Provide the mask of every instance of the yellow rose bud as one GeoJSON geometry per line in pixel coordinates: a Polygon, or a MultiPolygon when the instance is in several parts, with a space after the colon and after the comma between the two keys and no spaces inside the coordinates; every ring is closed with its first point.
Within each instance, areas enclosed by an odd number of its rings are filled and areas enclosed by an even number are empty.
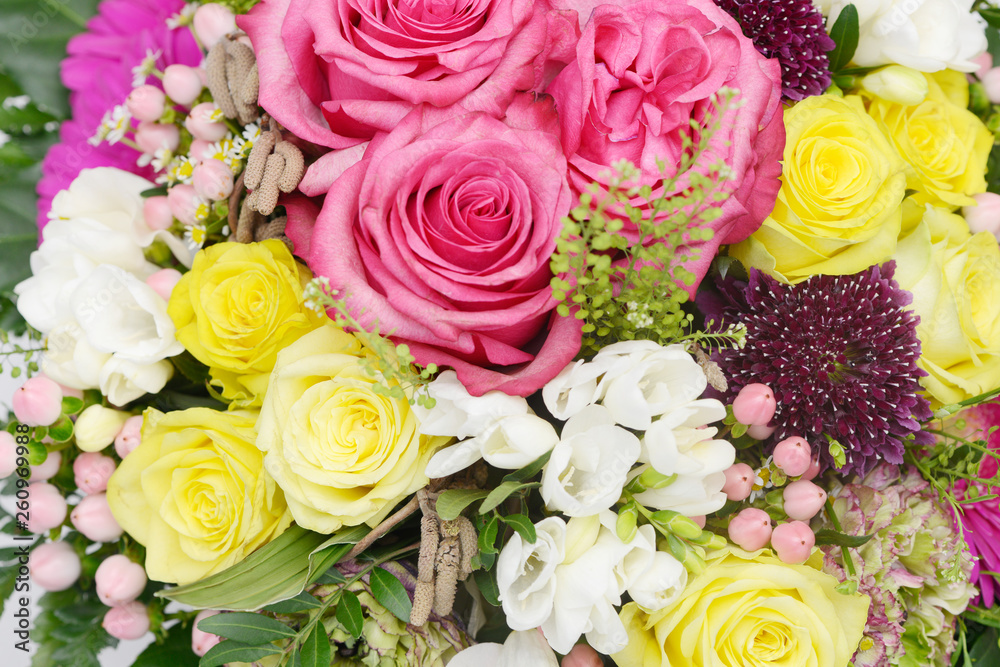
{"type": "Polygon", "coordinates": [[[990,390],[1000,385],[1000,318],[996,318],[996,304],[1000,302],[1000,248],[995,237],[987,231],[972,235],[956,232],[955,215],[929,207],[925,217],[912,233],[900,241],[894,258],[897,264],[896,279],[901,287],[913,293],[912,310],[921,317],[916,331],[921,344],[921,357],[917,365],[930,374],[920,381],[937,404],[952,404],[990,390]]]}
{"type": "Polygon", "coordinates": [[[612,656],[618,667],[722,667],[730,665],[813,665],[817,667],[841,667],[847,665],[861,641],[866,624],[869,599],[863,595],[845,595],[837,591],[838,579],[821,571],[822,555],[818,550],[804,565],[787,565],[766,550],[748,552],[732,547],[709,554],[705,569],[691,578],[678,599],[659,611],[649,614],[632,601],[623,607],[620,617],[628,633],[628,648],[612,656]]]}
{"type": "Polygon", "coordinates": [[[750,239],[731,247],[730,253],[745,264],[765,271],[786,282],[796,283],[816,274],[851,274],[883,261],[894,251],[901,224],[901,208],[906,183],[905,164],[871,117],[866,113],[860,97],[824,95],[808,98],[785,111],[786,141],[783,158],[782,184],[774,210],[750,239]]]}
{"type": "Polygon", "coordinates": [[[922,103],[928,94],[928,82],[921,72],[898,65],[892,65],[878,70],[864,77],[861,81],[861,86],[865,91],[890,102],[902,105],[914,105],[922,103]]]}
{"type": "Polygon", "coordinates": [[[99,405],[92,405],[84,410],[77,418],[74,428],[75,441],[78,447],[85,452],[97,452],[102,450],[112,443],[126,421],[131,415],[125,412],[115,410],[99,405]]]}
{"type": "Polygon", "coordinates": [[[257,446],[264,453],[266,466],[284,492],[296,524],[318,532],[331,533],[345,525],[374,524],[386,516],[396,503],[425,485],[428,480],[424,472],[431,455],[449,438],[420,436],[416,416],[406,398],[395,398],[376,391],[376,383],[386,381],[368,374],[361,366],[362,348],[357,338],[330,325],[310,332],[280,352],[269,383],[259,418],[257,446]]]}
{"type": "Polygon", "coordinates": [[[952,207],[974,205],[972,195],[984,192],[986,188],[985,176],[986,162],[993,145],[994,137],[978,117],[967,109],[952,102],[949,94],[931,76],[915,72],[912,74],[922,76],[930,87],[926,100],[916,105],[906,105],[874,97],[869,104],[869,114],[878,121],[901,155],[913,167],[907,171],[907,188],[918,191],[913,200],[919,204],[930,203],[952,207]]]}
{"type": "Polygon", "coordinates": [[[213,383],[221,386],[221,395],[234,401],[234,407],[258,407],[278,351],[320,325],[321,320],[317,314],[304,306],[303,288],[312,277],[308,269],[298,265],[284,244],[276,239],[259,243],[220,243],[198,252],[191,267],[174,288],[168,306],[168,312],[177,328],[177,338],[191,354],[210,368],[213,383]]]}
{"type": "Polygon", "coordinates": [[[202,407],[163,414],[151,408],[144,413],[141,444],[124,459],[109,481],[107,499],[113,514],[121,527],[146,548],[145,569],[152,580],[182,584],[193,582],[230,567],[282,533],[292,521],[281,491],[264,468],[262,455],[253,444],[256,413],[244,411],[220,412],[202,407]]]}

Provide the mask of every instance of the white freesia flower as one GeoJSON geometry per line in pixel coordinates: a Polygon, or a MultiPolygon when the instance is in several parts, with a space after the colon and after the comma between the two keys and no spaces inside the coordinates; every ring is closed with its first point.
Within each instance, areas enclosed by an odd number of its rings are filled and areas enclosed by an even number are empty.
{"type": "Polygon", "coordinates": [[[551,615],[556,591],[555,569],[565,558],[566,523],[558,517],[549,517],[535,524],[537,538],[534,544],[526,543],[516,532],[501,551],[497,561],[497,581],[503,609],[507,617],[507,624],[514,630],[531,630],[539,626],[551,615]]]}
{"type": "Polygon", "coordinates": [[[184,349],[175,336],[175,327],[167,312],[167,302],[151,288],[131,274],[118,267],[103,264],[77,285],[72,298],[73,314],[85,332],[89,343],[96,349],[142,366],[148,366],[168,357],[180,354],[184,349]]]}
{"type": "Polygon", "coordinates": [[[570,363],[554,378],[543,387],[542,396],[546,407],[555,419],[566,420],[600,399],[600,393],[598,389],[598,379],[613,365],[614,360],[609,357],[588,362],[581,360],[570,363]]]}
{"type": "Polygon", "coordinates": [[[532,414],[506,416],[488,426],[480,435],[439,450],[428,463],[424,473],[430,478],[438,478],[453,474],[466,468],[481,459],[498,468],[515,470],[524,467],[552,449],[559,440],[554,427],[547,421],[532,414]]]}
{"type": "MultiPolygon", "coordinates": [[[[722,508],[727,499],[721,488],[725,485],[725,475],[723,471],[703,475],[680,475],[671,483],[662,489],[648,489],[634,496],[636,500],[645,506],[657,509],[672,510],[690,517],[700,516],[717,511],[722,508]]],[[[641,474],[647,469],[643,466],[634,470],[630,475],[630,479],[641,474]]],[[[733,463],[735,459],[730,459],[729,466],[733,463]]]]}
{"type": "Polygon", "coordinates": [[[682,564],[671,555],[662,551],[658,551],[653,554],[653,560],[649,567],[632,581],[628,588],[628,593],[637,604],[648,612],[654,612],[664,608],[675,601],[682,593],[687,583],[687,571],[682,564]]]}
{"type": "Polygon", "coordinates": [[[973,72],[978,67],[970,60],[986,50],[985,23],[979,16],[971,11],[973,0],[814,0],[817,6],[828,19],[827,26],[832,27],[846,5],[854,4],[859,14],[859,40],[852,62],[863,67],[898,64],[926,72],[935,72],[946,68],[964,72],[973,72]]]}
{"type": "Polygon", "coordinates": [[[123,406],[147,393],[155,393],[160,391],[173,375],[173,366],[166,360],[147,365],[138,364],[113,355],[102,367],[98,387],[113,405],[123,406]]]}
{"type": "MultiPolygon", "coordinates": [[[[193,255],[181,239],[165,230],[152,230],[144,220],[142,192],[157,187],[152,183],[134,174],[116,168],[100,167],[82,170],[67,190],[60,191],[53,200],[50,217],[69,221],[89,220],[100,224],[109,231],[126,234],[138,248],[146,248],[157,240],[163,241],[179,261],[186,267],[190,267],[193,255]]],[[[131,270],[130,266],[108,261],[131,270]]],[[[48,232],[48,225],[42,233],[48,232]]]]}
{"type": "MultiPolygon", "coordinates": [[[[641,462],[650,463],[660,474],[669,475],[704,476],[725,470],[735,462],[735,448],[728,441],[713,439],[718,431],[715,427],[704,427],[703,414],[696,406],[672,412],[653,423],[646,431],[642,440],[641,462]]],[[[723,416],[726,412],[719,402],[711,398],[704,401],[718,404],[723,416]]]]}
{"type": "Polygon", "coordinates": [[[561,440],[555,446],[543,473],[541,494],[548,508],[561,511],[570,516],[587,516],[611,507],[619,498],[632,465],[636,463],[642,447],[635,435],[617,425],[609,410],[601,405],[591,405],[565,423],[561,440]]]}
{"type": "Polygon", "coordinates": [[[651,341],[625,341],[605,347],[595,356],[594,363],[612,363],[598,385],[604,407],[609,409],[617,424],[636,430],[647,430],[654,418],[682,405],[698,399],[707,387],[707,380],[701,368],[681,345],[661,346],[651,341]]]}
{"type": "Polygon", "coordinates": [[[112,357],[108,353],[99,351],[90,345],[83,330],[76,321],[69,321],[53,329],[46,338],[46,350],[42,357],[40,368],[49,377],[59,383],[75,389],[85,389],[99,387],[102,368],[112,357]]]}
{"type": "Polygon", "coordinates": [[[481,643],[461,651],[447,664],[451,667],[558,667],[558,661],[554,652],[541,634],[535,630],[511,632],[503,644],[493,643],[481,643]]]}
{"type": "Polygon", "coordinates": [[[420,422],[420,432],[425,435],[450,436],[462,439],[480,435],[499,420],[507,416],[528,414],[529,410],[526,400],[522,397],[510,396],[499,391],[491,391],[479,397],[471,396],[452,369],[441,373],[428,387],[428,393],[435,401],[434,408],[428,409],[418,404],[412,407],[420,422]]]}

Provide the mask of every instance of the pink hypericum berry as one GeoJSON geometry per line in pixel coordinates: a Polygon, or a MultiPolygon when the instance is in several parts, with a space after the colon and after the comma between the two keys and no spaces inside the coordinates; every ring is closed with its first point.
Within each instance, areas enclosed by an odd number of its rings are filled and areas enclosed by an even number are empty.
{"type": "Polygon", "coordinates": [[[115,554],[105,559],[97,569],[94,578],[97,593],[102,602],[109,606],[118,606],[133,601],[141,595],[147,583],[147,576],[143,567],[121,554],[115,554]]]}
{"type": "Polygon", "coordinates": [[[725,483],[722,490],[730,501],[741,501],[745,499],[750,495],[755,479],[755,474],[752,468],[748,465],[744,463],[736,463],[725,471],[725,483]]]}
{"type": "Polygon", "coordinates": [[[104,492],[85,496],[70,514],[71,522],[78,531],[93,542],[113,542],[123,535],[123,531],[112,514],[104,492]]]}
{"type": "Polygon", "coordinates": [[[154,196],[145,199],[143,203],[143,212],[145,221],[148,227],[153,230],[165,230],[172,226],[173,222],[173,215],[168,204],[168,200],[166,196],[154,196]]]}
{"type": "Polygon", "coordinates": [[[0,478],[5,478],[11,475],[17,469],[17,445],[14,436],[10,433],[6,431],[0,431],[0,478]]]}
{"type": "Polygon", "coordinates": [[[204,87],[201,77],[196,69],[182,64],[174,64],[169,66],[164,70],[163,83],[164,89],[171,100],[183,106],[188,106],[198,98],[204,87]]]}
{"type": "Polygon", "coordinates": [[[137,415],[131,417],[125,421],[122,429],[116,437],[114,442],[116,453],[123,459],[135,449],[141,443],[141,432],[143,421],[142,415],[137,415]]]}
{"type": "Polygon", "coordinates": [[[187,184],[179,184],[169,188],[167,196],[168,204],[173,216],[186,225],[194,225],[197,220],[196,216],[197,208],[203,201],[197,194],[192,186],[187,184]]]}
{"type": "Polygon", "coordinates": [[[17,420],[30,427],[48,426],[57,421],[61,415],[62,405],[62,392],[59,385],[47,377],[39,375],[28,379],[14,394],[12,400],[12,407],[17,420]]]}
{"type": "Polygon", "coordinates": [[[142,85],[133,89],[126,101],[126,106],[133,117],[141,121],[157,122],[164,113],[166,97],[163,91],[153,85],[142,85]]]}
{"type": "Polygon", "coordinates": [[[779,525],[774,528],[771,537],[771,545],[782,562],[789,564],[802,564],[808,559],[815,544],[815,535],[809,525],[801,521],[791,521],[791,522],[779,525]]]}
{"type": "Polygon", "coordinates": [[[706,516],[704,515],[689,517],[692,521],[700,527],[704,529],[706,522],[706,516]]]}
{"type": "Polygon", "coordinates": [[[194,15],[193,24],[194,31],[202,45],[205,49],[209,49],[227,34],[237,29],[234,13],[226,7],[218,4],[205,4],[198,8],[194,15]]]}
{"type": "Polygon", "coordinates": [[[181,273],[175,269],[171,268],[167,268],[156,272],[149,276],[146,280],[146,284],[155,292],[165,300],[169,301],[173,289],[182,277],[181,273]]]}
{"type": "Polygon", "coordinates": [[[133,601],[120,606],[112,607],[105,615],[102,625],[109,634],[117,639],[126,640],[138,639],[148,632],[150,625],[150,621],[146,606],[140,602],[133,601]]]}
{"type": "Polygon", "coordinates": [[[198,195],[205,199],[218,201],[228,198],[232,192],[234,187],[233,173],[229,166],[217,159],[207,159],[202,161],[194,168],[192,176],[192,183],[198,195]]]}
{"type": "Polygon", "coordinates": [[[213,647],[221,641],[221,637],[201,630],[197,627],[199,622],[206,618],[219,614],[220,612],[216,610],[203,610],[197,614],[193,625],[192,634],[192,650],[198,657],[203,656],[213,647]]]}
{"type": "Polygon", "coordinates": [[[219,109],[217,105],[207,101],[194,107],[185,121],[185,126],[195,138],[210,142],[217,142],[226,136],[228,129],[225,123],[211,119],[219,109]]]}
{"type": "Polygon", "coordinates": [[[62,460],[62,456],[61,452],[50,452],[42,464],[31,467],[30,481],[35,482],[43,482],[49,480],[57,474],[61,466],[62,460]]]}
{"type": "Polygon", "coordinates": [[[75,482],[79,490],[87,495],[106,491],[108,481],[116,468],[115,460],[97,452],[84,452],[77,457],[73,464],[75,482]]]}
{"type": "Polygon", "coordinates": [[[29,510],[29,518],[27,522],[27,529],[33,533],[43,533],[61,525],[65,519],[68,508],[66,501],[57,487],[45,482],[35,482],[27,486],[29,510]]]}
{"type": "Polygon", "coordinates": [[[176,125],[171,125],[144,121],[139,124],[135,134],[135,142],[144,153],[155,154],[158,150],[163,149],[174,151],[178,148],[180,140],[180,132],[176,125]]]}
{"type": "Polygon", "coordinates": [[[975,233],[986,231],[1000,238],[1000,195],[990,192],[973,195],[977,205],[964,207],[962,211],[971,231],[975,233]]]}
{"type": "Polygon", "coordinates": [[[809,468],[812,456],[812,451],[810,445],[804,438],[793,436],[780,441],[775,447],[773,454],[773,463],[790,477],[797,477],[805,473],[809,468]]]}
{"type": "Polygon", "coordinates": [[[774,415],[776,408],[776,401],[773,393],[768,386],[758,383],[746,385],[741,389],[732,405],[735,418],[741,423],[747,425],[753,425],[766,426],[774,415]]]}
{"type": "Polygon", "coordinates": [[[813,518],[823,507],[827,499],[827,492],[812,482],[805,479],[789,483],[783,491],[783,507],[787,515],[793,520],[807,521],[813,518]]]}
{"type": "Polygon", "coordinates": [[[819,455],[818,453],[810,460],[810,465],[806,472],[801,475],[800,479],[809,481],[815,478],[820,473],[820,462],[819,455]]]}
{"type": "Polygon", "coordinates": [[[776,427],[756,425],[750,425],[746,433],[751,437],[757,440],[764,440],[770,437],[775,432],[776,427]]]}
{"type": "Polygon", "coordinates": [[[206,159],[213,159],[214,152],[212,149],[212,143],[198,139],[192,141],[189,151],[189,157],[193,163],[198,163],[206,159]]]}
{"type": "Polygon", "coordinates": [[[597,651],[588,645],[584,644],[576,644],[563,659],[561,663],[562,667],[602,667],[604,663],[597,651]]]}
{"type": "Polygon", "coordinates": [[[62,541],[41,543],[30,553],[28,565],[31,580],[47,591],[59,591],[66,590],[76,582],[80,575],[82,570],[80,558],[70,545],[62,541]]]}
{"type": "Polygon", "coordinates": [[[1000,67],[995,67],[983,72],[982,70],[979,74],[980,79],[987,97],[992,104],[1000,103],[1000,67]]]}
{"type": "Polygon", "coordinates": [[[991,55],[989,52],[985,52],[975,57],[968,60],[978,67],[974,72],[983,72],[993,67],[993,60],[991,55]]]}
{"type": "Polygon", "coordinates": [[[747,551],[754,551],[765,547],[771,538],[772,528],[770,516],[763,510],[755,508],[745,508],[731,519],[728,529],[729,538],[735,544],[747,551]]]}

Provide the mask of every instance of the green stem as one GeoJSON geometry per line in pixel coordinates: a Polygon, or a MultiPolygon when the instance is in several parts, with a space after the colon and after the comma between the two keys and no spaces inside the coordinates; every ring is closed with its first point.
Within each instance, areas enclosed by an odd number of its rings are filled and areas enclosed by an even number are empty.
{"type": "MultiPolygon", "coordinates": [[[[826,512],[829,519],[838,533],[844,533],[839,520],[834,510],[832,499],[827,498],[826,503],[826,512]]],[[[841,552],[846,570],[847,570],[852,579],[857,577],[857,572],[851,555],[847,547],[842,547],[841,552]]]]}
{"type": "Polygon", "coordinates": [[[85,30],[87,27],[87,23],[85,19],[67,5],[64,4],[58,0],[50,0],[46,4],[53,9],[80,28],[85,30]]]}

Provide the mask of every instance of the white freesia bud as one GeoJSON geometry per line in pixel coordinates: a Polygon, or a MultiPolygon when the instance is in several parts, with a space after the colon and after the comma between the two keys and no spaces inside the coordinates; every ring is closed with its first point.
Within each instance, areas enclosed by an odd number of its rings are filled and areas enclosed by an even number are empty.
{"type": "Polygon", "coordinates": [[[628,587],[628,592],[634,601],[649,612],[654,612],[664,608],[675,601],[681,594],[687,584],[687,571],[682,564],[671,555],[662,551],[658,551],[653,554],[653,560],[649,568],[635,579],[628,587]]]}
{"type": "Polygon", "coordinates": [[[435,401],[434,408],[428,409],[418,404],[412,407],[420,422],[420,432],[425,435],[451,436],[463,439],[479,435],[502,418],[514,415],[523,415],[529,412],[527,401],[523,397],[510,396],[499,391],[491,391],[479,397],[471,396],[452,370],[441,373],[428,387],[428,393],[435,401]]]}
{"type": "Polygon", "coordinates": [[[565,552],[566,524],[561,518],[549,517],[535,524],[537,538],[534,544],[526,543],[516,532],[501,551],[497,561],[497,581],[503,609],[507,617],[507,623],[513,630],[531,630],[541,625],[552,613],[556,586],[555,569],[563,561],[565,552]]]}
{"type": "Polygon", "coordinates": [[[707,379],[695,360],[679,345],[661,346],[649,341],[625,341],[605,347],[595,357],[595,362],[614,361],[599,384],[603,405],[610,410],[616,423],[635,430],[648,430],[653,418],[699,398],[707,386],[707,379]]]}
{"type": "Polygon", "coordinates": [[[112,443],[126,421],[131,415],[125,412],[110,409],[100,405],[92,405],[84,410],[77,419],[74,429],[74,433],[77,445],[80,449],[86,452],[96,452],[102,450],[112,443]]]}
{"type": "Polygon", "coordinates": [[[147,366],[168,357],[180,354],[184,348],[175,336],[175,327],[167,312],[167,302],[144,282],[119,267],[102,264],[77,285],[73,298],[73,313],[87,335],[88,342],[96,349],[142,366],[147,366]]]}
{"type": "Polygon", "coordinates": [[[916,70],[898,65],[891,65],[869,74],[861,80],[861,87],[870,93],[888,101],[905,106],[912,106],[922,103],[928,94],[929,86],[925,76],[916,70]]]}
{"type": "Polygon", "coordinates": [[[600,360],[596,359],[590,363],[580,360],[569,364],[554,378],[543,387],[542,394],[545,405],[554,418],[561,420],[566,420],[578,413],[584,408],[599,400],[598,380],[614,363],[614,359],[607,358],[600,360]]]}
{"type": "Polygon", "coordinates": [[[724,418],[725,408],[713,398],[690,403],[688,408],[675,411],[654,422],[644,435],[642,442],[642,453],[639,460],[650,463],[661,474],[668,475],[672,474],[702,476],[724,471],[735,462],[735,448],[727,441],[713,439],[717,432],[716,427],[702,427],[706,422],[719,420],[714,411],[713,403],[718,405],[718,410],[724,418]],[[708,405],[697,406],[697,402],[708,405]]]}
{"type": "MultiPolygon", "coordinates": [[[[700,516],[717,511],[722,508],[727,499],[722,490],[726,480],[724,472],[714,472],[704,476],[694,475],[679,475],[671,484],[659,489],[650,489],[635,495],[635,500],[650,508],[675,511],[690,517],[700,516]]],[[[630,479],[643,473],[646,467],[639,467],[630,474],[630,479]]]]}
{"type": "Polygon", "coordinates": [[[554,428],[549,422],[535,415],[529,414],[512,416],[503,419],[474,440],[479,441],[484,460],[492,466],[504,469],[519,469],[531,463],[553,448],[559,441],[559,437],[554,428]]]}
{"type": "Polygon", "coordinates": [[[99,386],[101,391],[113,405],[123,406],[147,393],[155,393],[161,390],[173,375],[174,370],[172,364],[165,359],[145,366],[113,355],[105,364],[101,371],[99,386]]]}
{"type": "Polygon", "coordinates": [[[565,423],[561,441],[554,448],[543,473],[541,494],[548,508],[561,511],[570,516],[587,516],[611,507],[619,498],[632,465],[637,462],[642,447],[635,435],[616,425],[608,409],[599,405],[591,405],[565,423]]]}

